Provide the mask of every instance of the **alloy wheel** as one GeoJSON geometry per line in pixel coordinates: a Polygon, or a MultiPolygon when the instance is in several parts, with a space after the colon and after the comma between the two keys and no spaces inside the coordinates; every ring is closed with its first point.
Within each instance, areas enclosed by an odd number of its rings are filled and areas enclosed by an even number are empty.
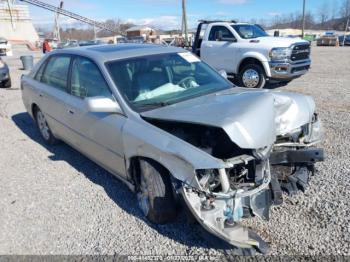
{"type": "Polygon", "coordinates": [[[49,140],[50,138],[50,133],[48,125],[44,115],[43,114],[40,110],[37,113],[36,118],[37,116],[37,121],[39,128],[40,132],[45,140],[49,140]]]}

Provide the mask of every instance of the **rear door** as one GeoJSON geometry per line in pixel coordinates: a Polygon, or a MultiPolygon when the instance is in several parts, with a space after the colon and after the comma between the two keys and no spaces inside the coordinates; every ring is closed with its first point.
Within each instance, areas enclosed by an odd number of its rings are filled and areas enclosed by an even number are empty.
{"type": "Polygon", "coordinates": [[[103,97],[115,99],[100,69],[92,60],[77,55],[72,62],[70,85],[70,96],[67,100],[69,124],[70,128],[74,131],[74,139],[73,144],[92,159],[111,172],[120,175],[125,175],[125,170],[124,155],[122,137],[122,130],[123,126],[126,121],[126,117],[120,114],[98,113],[91,113],[86,110],[86,103],[84,99],[89,97],[103,97]]]}
{"type": "Polygon", "coordinates": [[[234,62],[236,58],[235,45],[238,43],[230,41],[224,41],[225,38],[236,39],[231,31],[225,26],[215,25],[207,28],[210,30],[209,34],[205,40],[203,40],[201,47],[201,58],[207,63],[213,67],[218,70],[225,70],[230,73],[234,71],[234,62]]]}
{"type": "Polygon", "coordinates": [[[65,110],[66,106],[65,102],[69,96],[67,91],[68,89],[68,76],[71,59],[71,56],[67,55],[55,55],[50,57],[47,63],[40,69],[35,77],[38,95],[38,106],[45,116],[51,129],[55,135],[66,140],[67,128],[67,124],[65,116],[65,110]]]}

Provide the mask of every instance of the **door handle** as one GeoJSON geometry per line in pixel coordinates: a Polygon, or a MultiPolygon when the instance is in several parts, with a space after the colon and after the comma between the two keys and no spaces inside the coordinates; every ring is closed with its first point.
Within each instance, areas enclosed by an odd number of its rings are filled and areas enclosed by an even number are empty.
{"type": "Polygon", "coordinates": [[[72,110],[68,110],[68,113],[72,115],[74,115],[75,112],[72,110]]]}

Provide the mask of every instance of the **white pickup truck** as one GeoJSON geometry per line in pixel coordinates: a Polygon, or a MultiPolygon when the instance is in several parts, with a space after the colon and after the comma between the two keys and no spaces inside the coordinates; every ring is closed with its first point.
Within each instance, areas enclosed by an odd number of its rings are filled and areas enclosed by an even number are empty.
{"type": "Polygon", "coordinates": [[[258,25],[242,23],[237,23],[234,21],[227,22],[217,21],[200,21],[197,31],[193,47],[193,52],[202,59],[217,70],[225,70],[229,75],[233,75],[239,85],[250,88],[263,88],[268,81],[288,82],[306,73],[309,69],[311,64],[310,55],[310,45],[308,41],[297,38],[271,37],[258,25]]]}

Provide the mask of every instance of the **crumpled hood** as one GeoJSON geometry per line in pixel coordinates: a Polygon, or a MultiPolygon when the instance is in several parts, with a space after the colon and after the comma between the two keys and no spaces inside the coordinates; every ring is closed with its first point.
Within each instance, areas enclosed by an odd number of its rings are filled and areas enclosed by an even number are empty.
{"type": "Polygon", "coordinates": [[[141,115],[148,118],[171,121],[199,124],[222,128],[227,133],[231,140],[241,148],[250,149],[262,148],[274,143],[277,135],[285,134],[309,122],[315,109],[315,105],[312,98],[299,94],[279,92],[275,92],[266,90],[255,90],[239,88],[232,88],[232,89],[213,94],[208,95],[142,113],[141,115]]]}

